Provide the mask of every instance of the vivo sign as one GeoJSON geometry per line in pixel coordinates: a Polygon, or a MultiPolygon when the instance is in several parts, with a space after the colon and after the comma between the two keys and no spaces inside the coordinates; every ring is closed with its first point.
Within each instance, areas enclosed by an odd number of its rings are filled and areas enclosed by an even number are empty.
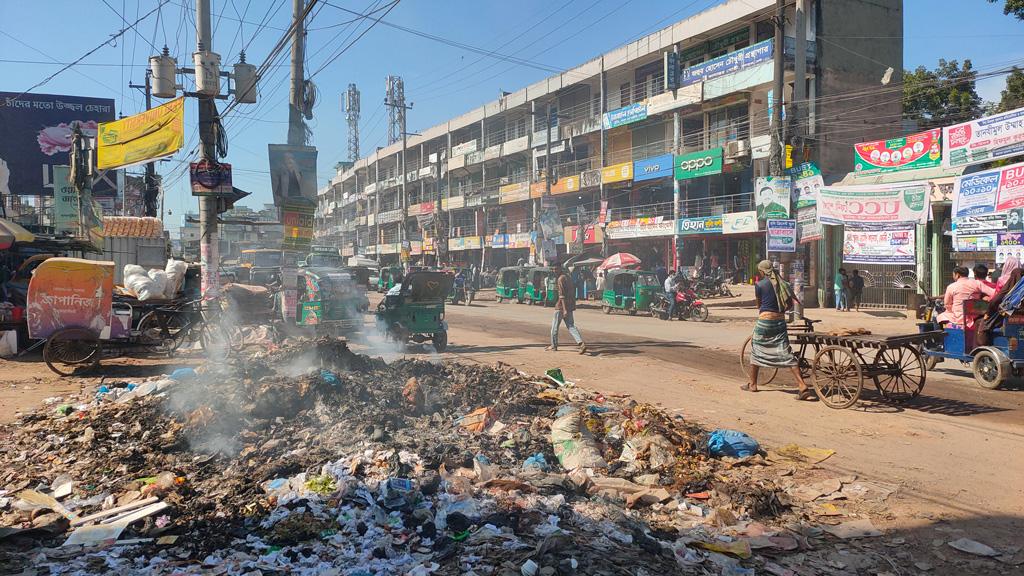
{"type": "Polygon", "coordinates": [[[669,153],[664,155],[648,158],[634,162],[633,176],[634,181],[642,181],[671,176],[673,169],[673,156],[669,153]]]}

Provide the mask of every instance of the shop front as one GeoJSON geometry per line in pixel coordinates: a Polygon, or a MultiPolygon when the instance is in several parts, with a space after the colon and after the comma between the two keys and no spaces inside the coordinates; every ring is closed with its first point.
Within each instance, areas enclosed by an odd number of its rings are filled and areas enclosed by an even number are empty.
{"type": "Polygon", "coordinates": [[[645,269],[653,269],[660,264],[668,267],[672,266],[673,243],[675,232],[675,221],[670,217],[657,216],[610,221],[603,232],[608,240],[608,255],[625,251],[641,259],[645,269]]]}

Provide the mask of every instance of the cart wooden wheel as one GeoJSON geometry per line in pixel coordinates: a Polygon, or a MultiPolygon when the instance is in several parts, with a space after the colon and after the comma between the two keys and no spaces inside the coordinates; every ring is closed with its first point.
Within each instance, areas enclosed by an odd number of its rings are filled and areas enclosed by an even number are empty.
{"type": "MultiPolygon", "coordinates": [[[[744,343],[741,349],[740,360],[741,369],[749,382],[750,374],[750,357],[752,341],[752,335],[744,343]]],[[[778,368],[764,367],[759,367],[759,380],[757,386],[766,385],[772,382],[778,374],[778,368]]]]}
{"type": "Polygon", "coordinates": [[[927,370],[923,358],[918,350],[910,346],[901,346],[894,348],[881,348],[876,354],[872,368],[872,373],[876,374],[873,379],[881,395],[888,400],[898,403],[905,402],[917,397],[924,388],[927,370]]]}
{"type": "Polygon", "coordinates": [[[77,368],[83,367],[87,369],[92,368],[99,364],[102,353],[102,343],[91,330],[79,328],[67,328],[56,332],[46,341],[43,351],[43,358],[49,368],[56,373],[62,376],[71,376],[77,368]]]}
{"type": "Polygon", "coordinates": [[[841,346],[825,346],[816,356],[812,367],[813,385],[818,397],[826,406],[836,409],[848,408],[856,403],[863,387],[863,375],[862,368],[855,354],[848,348],[841,346]]]}

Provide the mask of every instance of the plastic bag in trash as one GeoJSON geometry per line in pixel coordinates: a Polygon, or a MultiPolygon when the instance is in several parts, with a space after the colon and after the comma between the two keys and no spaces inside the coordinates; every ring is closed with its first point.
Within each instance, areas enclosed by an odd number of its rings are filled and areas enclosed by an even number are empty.
{"type": "Polygon", "coordinates": [[[760,447],[757,441],[745,433],[733,430],[723,429],[719,429],[712,432],[709,436],[707,444],[709,455],[716,457],[726,456],[740,458],[751,456],[759,452],[760,447]]]}
{"type": "Polygon", "coordinates": [[[551,434],[550,438],[554,453],[563,467],[570,471],[581,468],[606,468],[607,464],[603,457],[596,441],[590,431],[584,426],[579,410],[572,410],[556,419],[551,426],[551,434]]]}

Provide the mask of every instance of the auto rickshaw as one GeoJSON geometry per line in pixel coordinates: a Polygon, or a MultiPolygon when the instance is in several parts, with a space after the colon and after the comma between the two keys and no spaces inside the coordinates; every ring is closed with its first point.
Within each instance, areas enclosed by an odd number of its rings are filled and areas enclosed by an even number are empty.
{"type": "Polygon", "coordinates": [[[403,276],[403,272],[401,266],[384,266],[379,269],[377,288],[377,292],[381,293],[385,293],[394,287],[396,278],[403,276]]]}
{"type": "Polygon", "coordinates": [[[447,324],[444,319],[445,315],[445,300],[452,288],[454,276],[448,273],[435,271],[410,272],[403,280],[400,290],[387,294],[379,304],[376,313],[376,321],[378,329],[386,338],[401,343],[411,340],[417,344],[430,340],[438,352],[445,351],[447,344],[447,324]]]}
{"type": "Polygon", "coordinates": [[[662,290],[661,286],[653,272],[621,269],[611,269],[606,272],[605,286],[602,296],[602,310],[605,314],[609,314],[614,310],[626,310],[630,315],[634,315],[638,312],[645,312],[649,311],[654,294],[662,290]]]}
{"type": "Polygon", "coordinates": [[[527,267],[521,266],[502,267],[499,271],[495,288],[497,301],[500,303],[506,300],[521,303],[523,302],[525,287],[525,283],[519,280],[527,273],[527,267]]]}
{"type": "Polygon", "coordinates": [[[334,337],[344,336],[361,332],[364,322],[363,313],[368,309],[368,300],[365,291],[349,273],[336,268],[308,267],[299,269],[298,275],[296,323],[301,326],[309,326],[315,329],[318,335],[328,335],[334,337]]]}
{"type": "Polygon", "coordinates": [[[246,270],[247,274],[243,272],[239,274],[238,281],[249,284],[267,286],[281,280],[282,254],[280,250],[270,249],[250,249],[241,251],[239,271],[246,270]]]}
{"type": "Polygon", "coordinates": [[[523,299],[531,304],[537,304],[545,306],[554,306],[558,299],[557,290],[555,286],[557,278],[555,271],[549,267],[535,267],[528,270],[528,282],[526,286],[523,299]]]}

